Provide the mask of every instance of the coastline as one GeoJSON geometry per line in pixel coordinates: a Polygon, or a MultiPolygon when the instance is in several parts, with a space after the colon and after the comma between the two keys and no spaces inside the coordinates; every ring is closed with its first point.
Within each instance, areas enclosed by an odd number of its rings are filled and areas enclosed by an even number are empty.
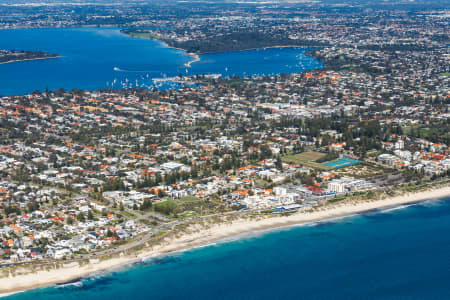
{"type": "Polygon", "coordinates": [[[293,226],[303,225],[309,223],[348,216],[385,208],[392,208],[407,204],[412,204],[422,201],[435,199],[450,196],[450,186],[445,186],[436,189],[406,194],[380,200],[359,201],[355,200],[341,203],[332,204],[311,212],[298,212],[288,216],[280,216],[262,217],[258,219],[240,219],[214,224],[206,228],[197,224],[190,225],[187,232],[179,236],[164,238],[162,244],[145,248],[140,252],[133,255],[124,255],[120,257],[90,263],[81,266],[76,262],[67,262],[61,261],[63,267],[56,269],[47,269],[25,274],[16,273],[15,277],[1,277],[0,294],[7,294],[73,280],[95,273],[113,269],[135,263],[146,259],[180,251],[184,251],[200,246],[248,233],[270,231],[293,226]]]}
{"type": "Polygon", "coordinates": [[[198,54],[214,54],[223,53],[240,52],[258,50],[274,49],[291,48],[311,48],[322,47],[320,46],[312,46],[292,45],[276,45],[274,46],[259,47],[253,48],[249,48],[237,50],[233,50],[222,52],[221,51],[215,52],[202,52],[198,54]]]}
{"type": "Polygon", "coordinates": [[[184,64],[184,66],[190,68],[192,64],[201,60],[199,55],[194,53],[186,53],[189,55],[193,57],[194,58],[190,61],[184,64]]]}
{"type": "Polygon", "coordinates": [[[55,56],[53,57],[47,57],[37,58],[23,59],[19,60],[15,60],[4,62],[0,62],[0,66],[2,64],[7,64],[21,62],[28,61],[41,60],[54,59],[62,57],[60,56],[55,56]]]}
{"type": "Polygon", "coordinates": [[[145,37],[134,36],[130,34],[122,32],[122,30],[120,30],[120,33],[126,36],[134,38],[143,39],[149,39],[155,41],[157,41],[161,43],[167,48],[178,50],[185,52],[187,55],[192,57],[192,60],[189,61],[184,64],[185,67],[190,68],[192,64],[201,60],[199,54],[190,52],[188,52],[184,49],[171,46],[166,42],[164,40],[156,39],[149,38],[145,37]]]}
{"type": "Polygon", "coordinates": [[[224,53],[241,52],[257,50],[275,49],[290,48],[314,48],[325,47],[323,46],[316,46],[294,45],[279,45],[260,47],[248,48],[237,50],[222,51],[202,52],[189,52],[185,49],[172,46],[162,39],[145,37],[135,36],[131,34],[123,32],[121,29],[120,33],[126,36],[134,38],[143,39],[149,39],[155,41],[161,42],[164,46],[168,48],[182,51],[186,53],[187,55],[192,57],[193,59],[189,61],[184,64],[185,67],[189,68],[195,63],[201,61],[200,55],[213,54],[224,53]]]}
{"type": "MultiPolygon", "coordinates": [[[[189,61],[184,64],[184,66],[190,68],[192,64],[201,60],[199,54],[190,52],[188,52],[184,49],[171,46],[164,41],[160,40],[154,39],[154,41],[158,41],[160,42],[166,47],[170,49],[179,50],[185,52],[186,54],[187,55],[192,57],[192,60],[189,61]]],[[[145,37],[144,39],[146,39],[145,37]]]]}

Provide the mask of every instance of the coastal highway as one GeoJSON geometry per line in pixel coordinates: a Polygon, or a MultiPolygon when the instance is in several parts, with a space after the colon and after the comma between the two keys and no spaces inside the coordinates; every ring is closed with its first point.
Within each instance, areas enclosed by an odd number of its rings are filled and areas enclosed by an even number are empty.
{"type": "MultiPolygon", "coordinates": [[[[205,220],[216,217],[221,217],[229,215],[236,215],[245,214],[245,213],[262,211],[263,210],[258,210],[235,211],[224,213],[205,216],[191,218],[182,220],[178,220],[167,223],[162,224],[155,228],[147,232],[137,236],[131,241],[125,244],[112,248],[107,249],[93,253],[81,256],[80,258],[93,258],[104,255],[114,254],[129,250],[133,248],[144,244],[162,232],[167,231],[173,230],[175,226],[182,224],[186,224],[202,220],[205,220]]],[[[143,218],[144,216],[140,217],[143,218]]]]}
{"type": "MultiPolygon", "coordinates": [[[[111,248],[92,253],[77,256],[74,260],[81,259],[90,259],[105,255],[117,254],[142,245],[156,237],[160,234],[167,231],[173,230],[175,226],[182,224],[186,224],[202,220],[210,219],[216,217],[221,217],[229,215],[238,215],[247,214],[253,212],[261,212],[261,209],[254,209],[252,210],[246,210],[234,211],[205,216],[197,217],[181,220],[177,220],[162,224],[144,233],[141,233],[128,243],[122,245],[114,246],[111,248]]],[[[396,174],[391,177],[389,176],[380,181],[377,186],[377,187],[371,191],[380,191],[392,189],[392,185],[386,185],[389,181],[394,180],[402,181],[404,179],[402,174],[396,174]]],[[[46,261],[26,262],[22,262],[0,265],[2,267],[17,265],[22,265],[38,263],[53,263],[58,260],[44,260],[46,261]]],[[[329,200],[335,197],[333,194],[329,196],[312,198],[309,200],[329,200]]],[[[151,217],[156,218],[153,212],[140,216],[139,219],[143,219],[147,217],[151,217]]]]}
{"type": "MultiPolygon", "coordinates": [[[[266,209],[252,209],[250,210],[246,210],[234,211],[198,217],[194,217],[188,219],[171,221],[167,218],[153,212],[146,213],[134,220],[143,220],[150,217],[166,222],[148,231],[137,236],[131,241],[122,245],[92,253],[80,256],[79,258],[94,258],[99,256],[120,253],[142,245],[154,238],[163,232],[173,230],[177,225],[184,224],[210,219],[216,217],[221,217],[229,215],[238,215],[247,214],[253,212],[260,212],[266,209]]],[[[402,174],[391,174],[375,183],[376,187],[370,191],[376,192],[389,189],[392,187],[388,183],[393,181],[402,182],[404,179],[402,174]]],[[[310,201],[327,201],[339,196],[348,195],[345,193],[337,195],[316,196],[306,199],[310,201]]]]}

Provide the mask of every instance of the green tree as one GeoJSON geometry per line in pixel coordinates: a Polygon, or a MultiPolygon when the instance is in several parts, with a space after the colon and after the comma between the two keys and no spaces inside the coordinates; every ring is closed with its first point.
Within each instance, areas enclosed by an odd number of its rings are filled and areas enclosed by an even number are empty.
{"type": "Polygon", "coordinates": [[[77,216],[77,220],[80,222],[84,222],[85,221],[85,217],[83,213],[80,212],[77,216]]]}
{"type": "Polygon", "coordinates": [[[147,210],[151,208],[152,208],[152,201],[149,199],[145,199],[142,204],[140,208],[140,210],[147,210]]]}

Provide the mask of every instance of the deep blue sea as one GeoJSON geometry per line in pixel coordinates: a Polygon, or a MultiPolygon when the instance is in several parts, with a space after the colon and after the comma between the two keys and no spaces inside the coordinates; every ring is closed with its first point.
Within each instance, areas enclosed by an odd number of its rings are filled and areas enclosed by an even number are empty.
{"type": "Polygon", "coordinates": [[[13,295],[6,299],[66,299],[96,299],[315,299],[450,299],[450,198],[427,201],[405,207],[370,212],[349,217],[266,233],[260,233],[159,258],[142,265],[135,265],[118,271],[100,274],[65,287],[47,287],[13,295]]]}
{"type": "Polygon", "coordinates": [[[323,67],[322,63],[304,54],[305,48],[262,49],[258,50],[201,55],[201,61],[194,63],[190,69],[183,65],[193,58],[181,50],[167,48],[163,43],[147,39],[132,38],[124,35],[116,28],[52,28],[50,29],[30,29],[0,30],[0,49],[32,50],[60,54],[60,58],[56,59],[29,61],[7,64],[0,64],[0,95],[8,95],[30,93],[35,90],[45,91],[46,85],[51,89],[63,88],[67,89],[78,88],[88,90],[93,90],[112,87],[116,88],[136,86],[149,88],[153,86],[152,78],[172,77],[179,74],[188,75],[202,74],[243,75],[267,75],[298,72],[323,67]]]}

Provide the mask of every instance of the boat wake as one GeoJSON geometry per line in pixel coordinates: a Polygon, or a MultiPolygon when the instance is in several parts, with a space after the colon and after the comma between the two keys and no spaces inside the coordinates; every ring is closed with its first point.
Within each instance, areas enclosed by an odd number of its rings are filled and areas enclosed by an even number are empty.
{"type": "Polygon", "coordinates": [[[160,71],[150,70],[130,70],[122,69],[118,67],[114,67],[113,69],[115,72],[119,72],[136,73],[147,73],[158,72],[160,71]]]}

